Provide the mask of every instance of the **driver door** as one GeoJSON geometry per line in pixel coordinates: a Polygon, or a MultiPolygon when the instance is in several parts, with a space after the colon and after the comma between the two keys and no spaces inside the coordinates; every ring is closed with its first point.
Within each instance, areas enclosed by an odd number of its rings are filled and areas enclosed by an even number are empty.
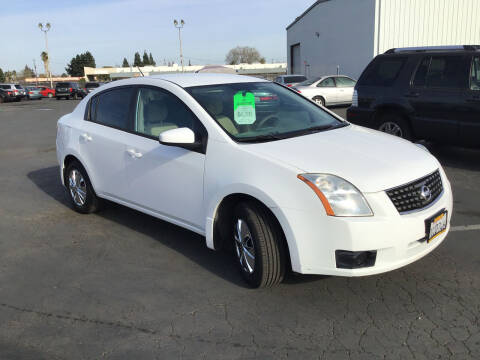
{"type": "Polygon", "coordinates": [[[207,137],[206,130],[198,119],[186,105],[172,93],[157,87],[138,87],[134,121],[134,133],[128,134],[127,145],[126,169],[127,177],[127,201],[141,210],[201,232],[203,231],[205,222],[203,193],[205,152],[188,150],[180,147],[163,145],[158,142],[159,133],[176,128],[187,127],[193,130],[197,137],[207,137]]]}
{"type": "Polygon", "coordinates": [[[318,96],[319,95],[321,95],[325,100],[326,105],[333,104],[337,103],[339,101],[338,90],[336,87],[335,79],[333,77],[329,77],[325,79],[316,84],[318,96]]]}

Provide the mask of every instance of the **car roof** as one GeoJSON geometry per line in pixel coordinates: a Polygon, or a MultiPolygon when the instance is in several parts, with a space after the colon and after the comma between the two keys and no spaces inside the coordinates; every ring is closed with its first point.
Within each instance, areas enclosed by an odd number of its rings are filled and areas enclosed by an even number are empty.
{"type": "Polygon", "coordinates": [[[234,83],[263,82],[267,82],[267,80],[249,76],[228,74],[208,73],[189,73],[185,74],[169,74],[155,75],[147,77],[142,77],[133,79],[129,79],[123,82],[123,84],[130,83],[134,84],[142,81],[142,79],[163,80],[169,81],[178,85],[183,88],[188,87],[225,84],[234,83]]]}

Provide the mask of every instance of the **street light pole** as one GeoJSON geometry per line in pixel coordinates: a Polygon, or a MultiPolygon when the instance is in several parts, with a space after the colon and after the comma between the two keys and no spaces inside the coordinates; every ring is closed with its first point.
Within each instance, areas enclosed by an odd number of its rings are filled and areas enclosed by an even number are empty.
{"type": "Polygon", "coordinates": [[[48,75],[50,79],[50,87],[53,88],[53,83],[50,68],[50,64],[49,66],[50,61],[50,57],[48,47],[48,40],[47,33],[50,29],[51,28],[51,24],[47,22],[45,25],[45,26],[41,23],[38,24],[39,29],[45,34],[45,41],[47,57],[47,67],[48,75]]]}
{"type": "Polygon", "coordinates": [[[178,29],[179,33],[179,37],[180,53],[180,58],[182,70],[183,73],[184,71],[184,67],[182,50],[181,31],[181,30],[185,24],[184,20],[182,19],[181,19],[179,24],[175,18],[174,22],[174,26],[178,29]]]}

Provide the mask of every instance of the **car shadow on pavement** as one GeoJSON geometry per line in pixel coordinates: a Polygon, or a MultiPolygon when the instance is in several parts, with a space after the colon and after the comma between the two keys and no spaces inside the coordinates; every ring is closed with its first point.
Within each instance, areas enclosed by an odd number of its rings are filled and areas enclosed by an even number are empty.
{"type": "MultiPolygon", "coordinates": [[[[105,206],[101,211],[94,215],[99,216],[143,234],[174,250],[198,264],[212,273],[230,282],[242,287],[247,287],[238,270],[232,254],[223,251],[219,252],[213,251],[206,247],[204,237],[175,225],[121,205],[106,200],[105,206]]],[[[29,172],[27,176],[37,187],[49,196],[66,207],[71,208],[65,196],[65,191],[60,182],[58,165],[29,172]]]]}

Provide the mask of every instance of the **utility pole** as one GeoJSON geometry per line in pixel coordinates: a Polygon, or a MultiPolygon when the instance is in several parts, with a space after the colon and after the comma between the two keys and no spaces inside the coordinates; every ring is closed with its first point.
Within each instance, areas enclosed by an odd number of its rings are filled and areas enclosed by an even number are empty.
{"type": "Polygon", "coordinates": [[[174,22],[174,26],[178,29],[179,33],[180,54],[180,58],[182,70],[183,73],[184,71],[183,57],[182,50],[181,31],[181,30],[185,24],[184,20],[182,19],[181,19],[179,24],[175,18],[174,22]]]}
{"type": "Polygon", "coordinates": [[[47,22],[45,25],[45,26],[41,23],[38,24],[39,29],[43,32],[44,32],[45,36],[46,52],[48,57],[47,58],[47,65],[48,75],[50,79],[50,87],[53,88],[53,83],[50,68],[50,57],[48,49],[48,40],[47,33],[50,29],[51,28],[51,24],[47,22]]]}
{"type": "Polygon", "coordinates": [[[34,58],[33,60],[34,70],[35,72],[36,84],[38,87],[38,75],[36,66],[36,62],[34,58]]]}

